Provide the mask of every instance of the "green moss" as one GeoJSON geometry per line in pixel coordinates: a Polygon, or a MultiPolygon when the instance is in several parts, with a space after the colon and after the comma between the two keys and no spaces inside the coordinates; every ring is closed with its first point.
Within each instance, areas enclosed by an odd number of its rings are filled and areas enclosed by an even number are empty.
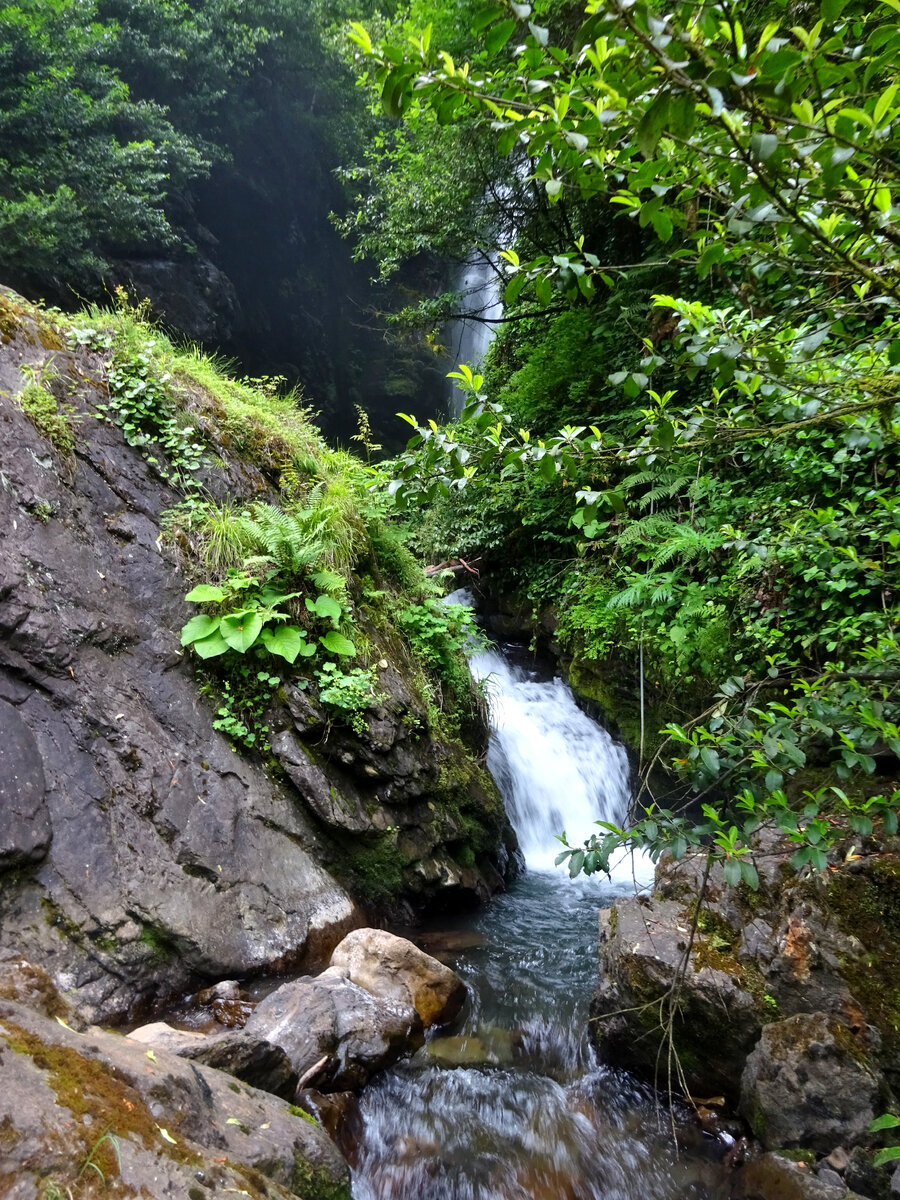
{"type": "Polygon", "coordinates": [[[291,1184],[291,1191],[303,1200],[350,1200],[350,1188],[348,1183],[337,1183],[329,1179],[324,1171],[314,1166],[302,1156],[295,1152],[291,1184]]]}
{"type": "Polygon", "coordinates": [[[35,381],[29,381],[18,396],[17,400],[22,410],[42,436],[48,440],[59,453],[67,457],[74,453],[75,439],[69,414],[60,410],[57,400],[53,394],[35,381]]]}
{"type": "Polygon", "coordinates": [[[896,1060],[900,1052],[900,862],[892,855],[864,860],[859,871],[840,870],[830,875],[825,901],[844,933],[859,939],[865,948],[864,953],[841,960],[840,971],[851,992],[882,1035],[886,1060],[896,1060]]]}
{"type": "Polygon", "coordinates": [[[405,873],[412,860],[398,848],[394,833],[385,833],[343,844],[341,857],[332,865],[338,876],[361,900],[378,906],[396,900],[403,891],[405,884],[405,873]]]}
{"type": "MultiPolygon", "coordinates": [[[[635,698],[633,685],[626,691],[619,689],[612,678],[608,678],[600,673],[596,665],[576,656],[569,663],[567,670],[568,682],[578,697],[596,706],[606,725],[617,731],[628,747],[637,752],[641,744],[641,727],[640,710],[635,698]]],[[[657,710],[653,705],[652,697],[645,710],[643,748],[645,760],[651,758],[660,747],[665,739],[661,731],[671,720],[671,712],[661,708],[657,710]]]]}
{"type": "MultiPolygon", "coordinates": [[[[48,1084],[57,1097],[57,1103],[79,1118],[91,1117],[90,1127],[79,1121],[70,1124],[69,1133],[83,1148],[83,1158],[91,1156],[108,1180],[118,1177],[118,1158],[110,1142],[98,1142],[97,1129],[106,1130],[115,1136],[135,1138],[147,1149],[154,1148],[174,1161],[191,1164],[199,1163],[200,1159],[182,1145],[174,1146],[163,1139],[156,1121],[139,1093],[129,1085],[116,1077],[105,1064],[77,1053],[74,1049],[58,1044],[46,1044],[36,1034],[5,1018],[0,1035],[14,1052],[29,1056],[37,1068],[48,1073],[48,1084]]],[[[169,1123],[177,1125],[177,1117],[169,1123]]]]}
{"type": "Polygon", "coordinates": [[[162,960],[167,960],[177,957],[178,951],[175,942],[169,934],[160,927],[146,922],[142,927],[141,942],[150,949],[154,956],[162,960]]]}
{"type": "Polygon", "coordinates": [[[300,1118],[317,1127],[318,1127],[318,1123],[314,1117],[311,1114],[301,1107],[296,1105],[289,1105],[289,1111],[291,1114],[300,1118]]]}
{"type": "Polygon", "coordinates": [[[48,897],[43,897],[40,902],[44,913],[44,919],[47,925],[56,930],[60,936],[67,938],[77,943],[81,943],[84,938],[82,927],[66,915],[58,904],[48,897]]]}
{"type": "Polygon", "coordinates": [[[30,307],[26,304],[0,292],[0,342],[6,344],[18,335],[24,337],[27,342],[34,343],[34,338],[25,320],[31,313],[30,307]]]}
{"type": "Polygon", "coordinates": [[[796,1163],[803,1163],[808,1164],[815,1163],[817,1158],[816,1152],[807,1148],[783,1148],[774,1152],[780,1157],[796,1163]]]}

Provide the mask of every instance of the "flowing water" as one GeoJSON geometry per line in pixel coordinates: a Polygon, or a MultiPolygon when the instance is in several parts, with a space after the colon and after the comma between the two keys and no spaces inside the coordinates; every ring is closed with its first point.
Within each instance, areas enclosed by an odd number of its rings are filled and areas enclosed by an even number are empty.
{"type": "MultiPolygon", "coordinates": [[[[502,315],[502,285],[496,257],[486,255],[477,260],[466,263],[461,269],[454,286],[461,294],[462,311],[473,314],[471,318],[462,317],[451,324],[448,332],[450,357],[455,371],[459,363],[465,363],[476,369],[481,365],[494,334],[495,326],[490,324],[502,315]]],[[[450,391],[449,414],[453,421],[461,415],[467,394],[454,385],[450,391]]]]}
{"type": "Polygon", "coordinates": [[[597,969],[597,910],[648,879],[646,863],[622,863],[610,881],[571,880],[552,862],[560,847],[554,836],[565,828],[572,842],[584,839],[596,819],[623,819],[627,810],[629,773],[625,751],[579,710],[566,685],[494,652],[473,659],[475,677],[487,680],[494,725],[488,763],[501,789],[529,868],[513,888],[472,919],[421,943],[455,968],[469,985],[471,1001],[462,1027],[450,1037],[439,1033],[416,1056],[386,1073],[363,1093],[352,1156],[354,1200],[695,1200],[721,1200],[728,1193],[719,1159],[728,1147],[707,1139],[678,1113],[680,1152],[675,1154],[670,1113],[627,1074],[600,1066],[586,1037],[588,1004],[597,969]]]}

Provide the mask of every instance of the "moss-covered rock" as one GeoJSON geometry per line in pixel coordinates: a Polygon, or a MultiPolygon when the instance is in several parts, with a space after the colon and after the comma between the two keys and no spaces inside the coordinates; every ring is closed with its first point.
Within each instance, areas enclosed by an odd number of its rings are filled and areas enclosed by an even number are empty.
{"type": "Polygon", "coordinates": [[[347,1168],[327,1134],[319,1126],[295,1117],[286,1102],[244,1085],[233,1091],[231,1076],[135,1042],[94,1029],[84,1035],[19,1003],[0,999],[0,1053],[4,1084],[0,1102],[0,1193],[18,1200],[54,1192],[159,1198],[176,1194],[193,1197],[199,1179],[206,1189],[236,1190],[254,1197],[348,1200],[350,1188],[347,1168]]]}

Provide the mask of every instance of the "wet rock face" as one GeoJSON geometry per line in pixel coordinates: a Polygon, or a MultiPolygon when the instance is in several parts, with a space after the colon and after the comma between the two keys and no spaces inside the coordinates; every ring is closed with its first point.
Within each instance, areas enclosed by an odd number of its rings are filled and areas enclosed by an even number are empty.
{"type": "Polygon", "coordinates": [[[742,1075],[740,1109],[756,1135],[768,1149],[809,1147],[825,1155],[839,1143],[851,1144],[864,1138],[873,1119],[880,1113],[883,1085],[871,1063],[877,1056],[879,1038],[852,1033],[845,1025],[820,1013],[802,1014],[768,1025],[748,1058],[742,1075]]]}
{"type": "Polygon", "coordinates": [[[14,707],[0,699],[0,868],[24,865],[42,859],[49,848],[51,833],[49,814],[46,802],[46,786],[41,755],[33,734],[14,707]]]}
{"type": "Polygon", "coordinates": [[[287,688],[287,705],[274,713],[269,737],[274,755],[315,816],[338,836],[377,839],[376,856],[384,855],[385,876],[399,878],[404,893],[418,906],[427,907],[438,898],[465,905],[484,901],[518,873],[517,844],[492,778],[474,766],[460,746],[433,736],[423,703],[400,672],[383,660],[378,672],[379,704],[364,715],[364,728],[358,732],[336,725],[317,698],[297,688],[287,688]]]}
{"type": "Polygon", "coordinates": [[[22,1005],[0,999],[0,1147],[0,1194],[11,1200],[31,1200],[52,1182],[62,1194],[77,1185],[77,1171],[90,1157],[103,1172],[107,1187],[119,1194],[158,1198],[224,1191],[246,1194],[250,1182],[256,1195],[274,1198],[298,1196],[308,1200],[346,1200],[350,1193],[347,1166],[323,1129],[295,1114],[286,1102],[237,1082],[229,1076],[158,1049],[148,1053],[144,1045],[94,1029],[82,1035],[22,1005]]]}
{"type": "MultiPolygon", "coordinates": [[[[250,975],[263,969],[325,961],[339,939],[362,920],[348,893],[319,862],[344,863],[344,877],[355,881],[366,868],[388,896],[483,898],[503,883],[505,813],[473,759],[412,734],[415,719],[401,678],[384,686],[386,701],[361,740],[332,722],[324,746],[320,727],[307,777],[295,771],[277,782],[256,762],[240,756],[212,725],[213,713],[180,646],[180,630],[190,616],[180,551],[160,538],[160,515],[180,499],[124,440],[117,427],[94,418],[104,366],[87,350],[68,353],[56,332],[13,295],[7,302],[14,317],[0,343],[0,651],[0,948],[41,963],[88,1021],[128,1019],[176,993],[218,978],[250,975]],[[51,360],[70,412],[75,453],[59,453],[15,404],[28,364],[42,368],[51,360]],[[356,824],[329,821],[321,797],[360,815],[356,824]],[[465,866],[453,857],[474,827],[483,841],[465,866]],[[451,786],[445,764],[459,768],[451,786]]],[[[264,473],[222,448],[225,466],[204,479],[219,498],[274,498],[264,473]]],[[[272,728],[299,742],[309,728],[296,704],[273,714],[272,728]]],[[[215,419],[192,413],[213,436],[215,419]]]]}
{"type": "Polygon", "coordinates": [[[210,345],[222,345],[230,342],[242,324],[242,314],[236,291],[230,279],[212,262],[201,255],[179,260],[162,258],[139,260],[119,260],[115,276],[140,296],[150,299],[155,315],[169,326],[179,330],[186,338],[210,345]]]}
{"type": "MultiPolygon", "coordinates": [[[[591,1031],[604,1058],[654,1079],[658,1055],[667,1056],[666,1032],[660,1024],[660,1000],[680,971],[682,979],[671,1032],[686,1086],[695,1098],[719,1093],[735,1105],[767,1150],[806,1150],[811,1161],[865,1195],[887,1194],[889,1175],[871,1167],[871,1120],[890,1108],[900,1072],[897,1026],[900,983],[897,938],[899,911],[897,840],[846,861],[842,854],[826,874],[798,876],[787,867],[792,848],[765,843],[756,860],[763,884],[757,894],[725,887],[720,866],[710,872],[688,962],[684,964],[705,865],[700,856],[660,864],[654,897],[622,901],[601,917],[601,979],[593,1002],[591,1031]],[[876,1183],[858,1186],[864,1166],[876,1183]]],[[[794,1191],[795,1171],[770,1191],[747,1191],[747,1196],[819,1196],[819,1191],[794,1191]]],[[[827,1173],[816,1186],[836,1185],[827,1173]]],[[[781,1172],[770,1163],[760,1176],[781,1172]]]]}

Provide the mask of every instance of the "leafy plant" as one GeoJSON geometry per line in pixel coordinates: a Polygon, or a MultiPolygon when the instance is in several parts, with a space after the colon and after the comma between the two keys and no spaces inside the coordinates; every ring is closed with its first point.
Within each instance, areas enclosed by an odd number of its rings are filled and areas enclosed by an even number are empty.
{"type": "Polygon", "coordinates": [[[217,615],[201,614],[191,619],[183,628],[181,641],[184,646],[191,645],[200,657],[206,659],[220,656],[231,650],[245,655],[257,642],[269,652],[292,663],[300,656],[309,657],[315,653],[315,645],[306,641],[304,630],[288,622],[290,614],[279,607],[300,594],[279,592],[271,586],[262,586],[259,580],[245,573],[231,571],[221,585],[199,584],[184,597],[188,602],[227,605],[229,610],[217,615]]]}
{"type": "MultiPolygon", "coordinates": [[[[259,579],[246,573],[231,570],[220,585],[198,584],[184,598],[191,603],[223,605],[228,610],[214,615],[202,613],[191,619],[182,629],[181,645],[191,645],[202,659],[216,658],[231,651],[244,655],[254,648],[282,658],[292,664],[300,657],[312,657],[316,652],[315,642],[308,641],[306,630],[290,621],[291,615],[283,606],[300,596],[301,592],[281,592],[271,583],[261,584],[259,579]]],[[[305,596],[305,606],[308,612],[321,619],[328,619],[336,626],[345,615],[345,607],[330,595],[322,594],[313,599],[305,596]]],[[[335,628],[318,637],[319,642],[330,653],[350,657],[357,653],[354,644],[335,628]]]]}
{"type": "MultiPolygon", "coordinates": [[[[894,1129],[900,1126],[900,1118],[892,1114],[885,1114],[873,1120],[869,1127],[869,1132],[878,1132],[888,1129],[894,1129]]],[[[877,1167],[900,1159],[900,1146],[890,1146],[881,1149],[876,1154],[872,1163],[877,1167]]]]}
{"type": "Polygon", "coordinates": [[[320,688],[319,698],[326,706],[344,719],[359,736],[366,732],[365,712],[378,703],[380,698],[375,691],[376,678],[373,669],[354,668],[346,672],[337,663],[327,662],[315,675],[320,688]]]}
{"type": "Polygon", "coordinates": [[[274,693],[281,684],[280,677],[265,671],[254,672],[246,666],[238,668],[234,681],[226,679],[222,685],[222,699],[212,727],[249,749],[268,747],[268,730],[264,718],[274,693]]]}

